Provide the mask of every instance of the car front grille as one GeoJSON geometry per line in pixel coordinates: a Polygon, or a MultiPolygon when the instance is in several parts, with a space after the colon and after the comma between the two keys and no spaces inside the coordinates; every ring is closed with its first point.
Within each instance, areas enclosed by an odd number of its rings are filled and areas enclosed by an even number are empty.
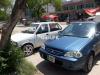
{"type": "Polygon", "coordinates": [[[61,50],[54,48],[46,47],[47,52],[51,54],[59,56],[63,56],[64,55],[64,51],[62,50],[61,50]]]}

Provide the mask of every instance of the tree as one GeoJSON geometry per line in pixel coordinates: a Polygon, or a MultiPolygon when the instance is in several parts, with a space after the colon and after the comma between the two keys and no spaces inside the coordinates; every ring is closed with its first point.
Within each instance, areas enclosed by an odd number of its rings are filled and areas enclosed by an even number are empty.
{"type": "Polygon", "coordinates": [[[0,8],[4,7],[2,8],[7,7],[10,5],[11,5],[11,0],[0,0],[0,8]]]}
{"type": "Polygon", "coordinates": [[[28,0],[27,5],[28,8],[33,12],[33,16],[37,18],[41,18],[40,17],[44,11],[43,8],[43,6],[45,6],[49,4],[49,3],[53,4],[56,8],[56,10],[60,10],[61,8],[61,0],[28,0]]]}
{"type": "Polygon", "coordinates": [[[21,17],[21,16],[25,10],[26,6],[26,4],[27,0],[16,0],[15,4],[12,10],[12,14],[10,16],[9,20],[2,29],[2,31],[0,43],[0,75],[35,75],[33,74],[37,71],[36,70],[33,66],[32,64],[27,61],[23,59],[23,54],[21,50],[15,46],[10,43],[10,40],[11,34],[13,30],[16,25],[16,24],[21,17]]]}
{"type": "Polygon", "coordinates": [[[62,0],[56,0],[52,0],[52,3],[54,1],[54,5],[56,9],[56,11],[60,11],[62,8],[62,0]]]}
{"type": "Polygon", "coordinates": [[[26,6],[26,1],[28,0],[16,0],[14,7],[12,10],[12,12],[8,22],[3,26],[1,35],[0,48],[0,49],[4,49],[7,45],[7,43],[9,43],[12,32],[18,21],[21,17],[21,15],[22,15],[24,10],[26,6]]]}
{"type": "Polygon", "coordinates": [[[7,11],[11,6],[11,0],[0,0],[0,20],[4,20],[2,21],[6,20],[8,20],[6,19],[10,16],[9,15],[7,11]]]}
{"type": "Polygon", "coordinates": [[[6,11],[8,7],[9,8],[11,5],[11,0],[1,0],[0,3],[0,10],[3,9],[6,11]]]}

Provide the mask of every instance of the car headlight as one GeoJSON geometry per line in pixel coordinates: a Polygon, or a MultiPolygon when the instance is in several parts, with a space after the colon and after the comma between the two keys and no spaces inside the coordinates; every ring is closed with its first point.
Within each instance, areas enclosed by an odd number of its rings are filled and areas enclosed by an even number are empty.
{"type": "Polygon", "coordinates": [[[68,52],[67,52],[63,55],[66,57],[73,57],[78,58],[82,57],[82,53],[78,51],[70,51],[68,52]]]}
{"type": "Polygon", "coordinates": [[[43,49],[45,49],[45,45],[44,44],[40,47],[43,49]]]}

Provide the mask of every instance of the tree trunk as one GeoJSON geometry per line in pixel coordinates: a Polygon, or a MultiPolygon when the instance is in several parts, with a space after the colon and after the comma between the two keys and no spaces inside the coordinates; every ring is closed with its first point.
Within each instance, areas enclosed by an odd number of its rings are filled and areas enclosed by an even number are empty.
{"type": "Polygon", "coordinates": [[[0,48],[0,49],[4,49],[9,41],[10,41],[10,39],[12,32],[18,21],[21,17],[21,16],[23,13],[24,10],[25,12],[26,2],[28,0],[16,0],[14,7],[12,11],[12,13],[8,22],[8,23],[3,26],[1,35],[0,48]]]}

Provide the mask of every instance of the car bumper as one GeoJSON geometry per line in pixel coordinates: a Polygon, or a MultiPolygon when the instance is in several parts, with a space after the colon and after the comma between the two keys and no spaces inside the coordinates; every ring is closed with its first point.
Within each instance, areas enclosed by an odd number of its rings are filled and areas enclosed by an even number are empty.
{"type": "Polygon", "coordinates": [[[66,57],[62,56],[59,56],[53,55],[49,53],[41,48],[39,51],[41,57],[44,59],[49,61],[48,58],[48,56],[53,56],[55,58],[55,62],[52,63],[54,63],[65,68],[65,69],[74,70],[78,70],[83,69],[84,66],[86,61],[86,57],[83,58],[83,57],[79,59],[71,58],[66,57]]]}

